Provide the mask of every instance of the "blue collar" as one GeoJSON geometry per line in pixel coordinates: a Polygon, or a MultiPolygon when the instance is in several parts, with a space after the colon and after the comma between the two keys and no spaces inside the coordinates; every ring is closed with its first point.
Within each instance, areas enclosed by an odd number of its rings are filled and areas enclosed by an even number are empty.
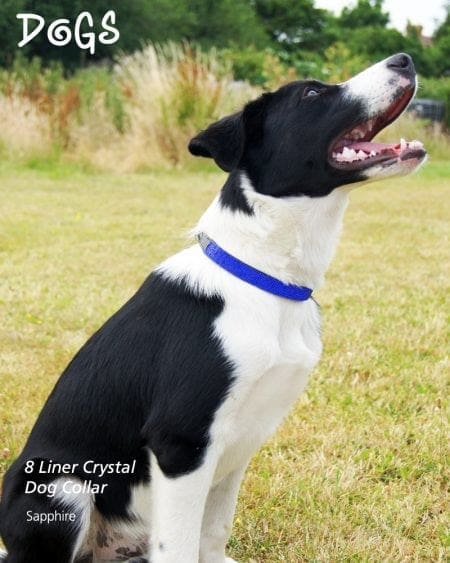
{"type": "Polygon", "coordinates": [[[205,255],[221,267],[233,275],[246,282],[262,290],[287,299],[298,301],[306,301],[312,295],[312,289],[302,286],[287,284],[241,261],[228,253],[220,247],[204,233],[197,234],[198,241],[205,255]]]}

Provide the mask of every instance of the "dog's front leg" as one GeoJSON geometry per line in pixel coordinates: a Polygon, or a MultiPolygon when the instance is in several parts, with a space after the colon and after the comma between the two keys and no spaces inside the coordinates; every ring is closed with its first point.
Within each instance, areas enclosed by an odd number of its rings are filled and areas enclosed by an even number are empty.
{"type": "Polygon", "coordinates": [[[151,563],[198,563],[199,559],[200,536],[205,504],[212,481],[216,464],[212,455],[207,453],[201,466],[189,473],[175,477],[168,477],[160,468],[153,454],[151,464],[152,512],[151,525],[151,552],[150,559],[151,563]]]}
{"type": "Polygon", "coordinates": [[[202,528],[200,550],[200,563],[233,563],[234,560],[225,556],[225,548],[232,529],[232,525],[240,484],[245,471],[245,466],[231,473],[210,490],[207,500],[203,521],[202,528]]]}

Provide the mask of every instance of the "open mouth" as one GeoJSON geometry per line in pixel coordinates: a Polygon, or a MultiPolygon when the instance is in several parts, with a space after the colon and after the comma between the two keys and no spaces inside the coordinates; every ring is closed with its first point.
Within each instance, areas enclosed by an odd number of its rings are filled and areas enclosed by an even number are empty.
{"type": "Polygon", "coordinates": [[[426,153],[422,143],[416,140],[408,142],[402,139],[397,143],[382,143],[372,142],[373,138],[383,129],[395,120],[403,113],[414,94],[414,88],[408,88],[400,97],[396,99],[390,107],[382,113],[362,123],[340,135],[332,144],[329,153],[329,161],[334,167],[345,170],[361,170],[382,163],[387,166],[399,160],[422,159],[426,153]]]}

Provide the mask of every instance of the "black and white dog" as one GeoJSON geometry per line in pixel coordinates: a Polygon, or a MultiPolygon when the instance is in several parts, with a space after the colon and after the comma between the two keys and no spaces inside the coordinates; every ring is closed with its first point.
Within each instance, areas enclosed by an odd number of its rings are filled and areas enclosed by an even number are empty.
{"type": "Polygon", "coordinates": [[[225,555],[241,479],[251,456],[275,430],[304,387],[321,354],[319,310],[309,293],[320,286],[333,254],[351,187],[366,181],[411,172],[427,157],[420,141],[385,144],[370,142],[374,135],[400,115],[416,92],[416,75],[411,57],[397,53],[342,84],[330,85],[315,81],[293,82],[246,105],[242,111],[214,123],[189,143],[191,153],[211,158],[230,175],[220,193],[201,219],[195,231],[200,242],[167,259],[150,275],[135,295],[84,345],[65,370],[44,407],[21,454],[6,474],[0,508],[0,532],[7,550],[2,559],[10,563],[62,563],[78,561],[117,561],[143,557],[154,563],[221,563],[233,561],[225,555]]]}

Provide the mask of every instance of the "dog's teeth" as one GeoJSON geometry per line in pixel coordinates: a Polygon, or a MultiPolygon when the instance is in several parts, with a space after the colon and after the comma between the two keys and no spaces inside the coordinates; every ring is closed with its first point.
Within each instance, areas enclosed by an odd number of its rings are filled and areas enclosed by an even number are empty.
{"type": "Polygon", "coordinates": [[[361,149],[360,150],[356,150],[347,146],[344,146],[341,153],[333,152],[332,157],[339,162],[348,162],[365,160],[366,159],[377,154],[373,149],[370,154],[366,152],[361,149]]]}
{"type": "Polygon", "coordinates": [[[342,154],[344,158],[344,160],[349,161],[356,160],[357,158],[357,154],[355,150],[353,149],[349,149],[348,147],[344,147],[342,154]]]}
{"type": "Polygon", "coordinates": [[[423,149],[423,143],[417,140],[414,140],[409,143],[409,148],[414,149],[423,149]]]}
{"type": "Polygon", "coordinates": [[[402,151],[406,149],[408,146],[408,144],[404,138],[401,138],[400,141],[400,147],[402,151]]]}

